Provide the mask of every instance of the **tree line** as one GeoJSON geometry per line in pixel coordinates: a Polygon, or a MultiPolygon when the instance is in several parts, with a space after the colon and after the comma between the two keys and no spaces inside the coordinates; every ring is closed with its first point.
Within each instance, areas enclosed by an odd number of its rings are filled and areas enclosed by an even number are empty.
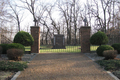
{"type": "Polygon", "coordinates": [[[109,30],[113,27],[119,29],[120,25],[119,23],[120,21],[120,1],[118,0],[86,0],[86,2],[82,4],[82,0],[57,0],[53,2],[47,3],[44,2],[40,0],[6,0],[2,0],[0,3],[2,5],[0,8],[0,24],[4,26],[6,22],[11,24],[11,23],[16,25],[14,26],[17,26],[18,31],[21,31],[21,22],[24,22],[25,18],[24,14],[26,13],[24,12],[29,12],[30,14],[33,18],[34,26],[40,26],[41,28],[41,38],[42,44],[48,44],[51,42],[54,35],[55,34],[63,34],[65,35],[66,43],[69,44],[73,44],[75,45],[79,43],[80,35],[80,27],[83,26],[83,21],[85,18],[86,16],[88,23],[88,25],[91,26],[93,32],[97,31],[101,31],[106,33],[109,30]],[[55,14],[56,13],[58,14],[55,14]]]}

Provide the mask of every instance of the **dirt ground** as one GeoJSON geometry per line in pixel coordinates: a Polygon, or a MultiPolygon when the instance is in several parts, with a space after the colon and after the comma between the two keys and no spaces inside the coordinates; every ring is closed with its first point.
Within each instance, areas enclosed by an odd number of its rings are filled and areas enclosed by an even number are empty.
{"type": "Polygon", "coordinates": [[[43,53],[45,54],[39,54],[32,60],[28,66],[28,68],[24,71],[21,72],[21,73],[16,80],[114,80],[111,76],[106,73],[107,72],[102,69],[102,68],[87,57],[81,53],[51,53],[47,54],[43,53]]]}

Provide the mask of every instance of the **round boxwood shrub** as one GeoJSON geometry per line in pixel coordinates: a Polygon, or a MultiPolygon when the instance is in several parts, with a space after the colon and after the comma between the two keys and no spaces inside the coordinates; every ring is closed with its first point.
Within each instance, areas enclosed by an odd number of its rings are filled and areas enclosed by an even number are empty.
{"type": "Polygon", "coordinates": [[[23,31],[21,31],[17,33],[14,38],[13,42],[15,43],[19,43],[25,46],[29,46],[33,45],[34,40],[32,36],[27,32],[23,31]]]}
{"type": "Polygon", "coordinates": [[[24,52],[22,49],[8,49],[7,52],[7,56],[9,60],[11,60],[20,61],[22,56],[23,56],[24,52]]]}
{"type": "Polygon", "coordinates": [[[118,54],[120,54],[120,48],[117,49],[118,54]]]}
{"type": "Polygon", "coordinates": [[[107,44],[108,42],[108,38],[104,32],[98,31],[98,32],[92,35],[90,39],[90,43],[93,45],[98,45],[107,44]]]}
{"type": "Polygon", "coordinates": [[[98,56],[102,56],[103,58],[103,52],[106,50],[114,50],[114,48],[108,45],[101,45],[103,46],[99,46],[96,51],[98,56]]]}
{"type": "Polygon", "coordinates": [[[2,48],[2,54],[7,54],[7,50],[8,44],[0,44],[0,45],[2,48]]]}
{"type": "Polygon", "coordinates": [[[17,49],[23,49],[21,50],[25,51],[25,49],[23,45],[19,43],[10,43],[12,44],[8,44],[7,49],[14,49],[12,48],[17,49]]]}
{"type": "Polygon", "coordinates": [[[1,58],[2,51],[2,47],[0,45],[0,56],[1,58]]]}
{"type": "Polygon", "coordinates": [[[120,55],[120,43],[116,43],[111,45],[116,51],[117,49],[117,51],[120,55]]]}
{"type": "Polygon", "coordinates": [[[110,45],[116,50],[120,48],[120,43],[116,43],[114,44],[110,45]]]}

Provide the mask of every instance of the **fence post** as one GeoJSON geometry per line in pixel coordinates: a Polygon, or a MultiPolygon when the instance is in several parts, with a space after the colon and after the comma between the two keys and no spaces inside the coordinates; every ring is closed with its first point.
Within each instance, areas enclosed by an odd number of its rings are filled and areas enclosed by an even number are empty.
{"type": "Polygon", "coordinates": [[[34,39],[34,42],[32,46],[31,47],[31,53],[39,53],[40,49],[40,27],[36,26],[31,26],[31,34],[34,39]]]}
{"type": "Polygon", "coordinates": [[[80,29],[81,37],[80,41],[81,45],[81,52],[84,53],[90,52],[90,35],[91,27],[87,26],[86,28],[86,26],[82,26],[80,29]]]}

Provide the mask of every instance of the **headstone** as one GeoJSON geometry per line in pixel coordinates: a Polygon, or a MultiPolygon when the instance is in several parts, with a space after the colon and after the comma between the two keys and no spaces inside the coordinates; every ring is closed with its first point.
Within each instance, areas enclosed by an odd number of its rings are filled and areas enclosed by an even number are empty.
{"type": "Polygon", "coordinates": [[[53,42],[53,49],[65,49],[65,39],[64,35],[54,35],[53,42]]]}

